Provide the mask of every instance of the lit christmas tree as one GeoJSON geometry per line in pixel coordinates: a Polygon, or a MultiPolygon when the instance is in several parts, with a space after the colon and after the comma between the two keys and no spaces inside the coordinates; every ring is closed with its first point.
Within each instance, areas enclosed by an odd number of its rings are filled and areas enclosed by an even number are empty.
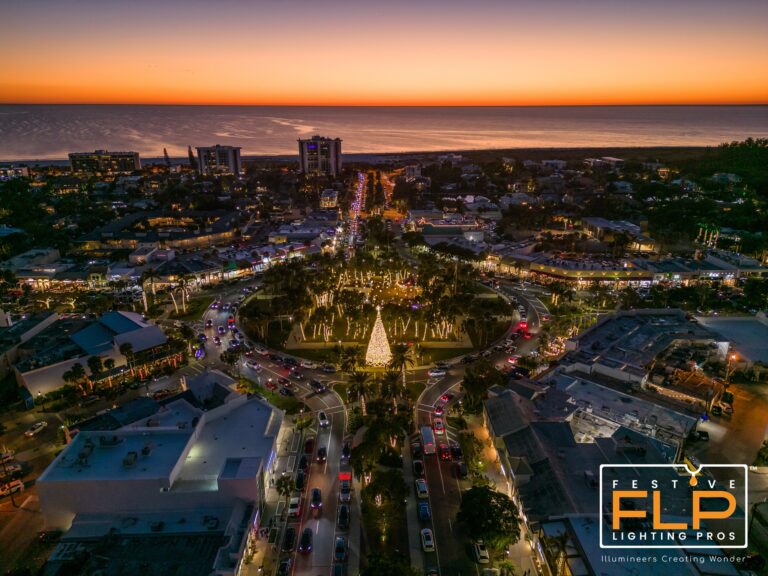
{"type": "Polygon", "coordinates": [[[384,326],[381,318],[380,307],[377,306],[377,317],[371,335],[366,354],[366,364],[374,366],[384,366],[388,365],[392,357],[390,348],[384,326]]]}

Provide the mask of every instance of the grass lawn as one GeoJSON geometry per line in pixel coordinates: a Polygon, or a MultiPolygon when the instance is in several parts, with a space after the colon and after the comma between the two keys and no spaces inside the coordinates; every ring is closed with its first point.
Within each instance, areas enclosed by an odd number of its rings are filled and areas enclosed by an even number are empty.
{"type": "Polygon", "coordinates": [[[188,300],[186,313],[183,312],[181,308],[181,301],[176,301],[179,306],[180,314],[176,316],[175,312],[171,313],[169,317],[173,319],[192,321],[200,319],[203,314],[208,308],[214,300],[214,296],[207,296],[205,297],[192,298],[188,300]]]}
{"type": "Polygon", "coordinates": [[[419,381],[413,382],[410,378],[407,382],[406,387],[409,392],[410,396],[413,400],[415,402],[426,387],[425,382],[419,381]]]}
{"type": "Polygon", "coordinates": [[[283,396],[278,393],[258,385],[254,382],[245,378],[241,378],[240,381],[242,387],[256,392],[264,397],[272,405],[284,411],[289,415],[297,414],[303,405],[302,401],[292,396],[283,396]]]}
{"type": "Polygon", "coordinates": [[[421,362],[424,364],[429,364],[450,359],[470,353],[475,350],[472,348],[422,348],[422,353],[421,362]]]}

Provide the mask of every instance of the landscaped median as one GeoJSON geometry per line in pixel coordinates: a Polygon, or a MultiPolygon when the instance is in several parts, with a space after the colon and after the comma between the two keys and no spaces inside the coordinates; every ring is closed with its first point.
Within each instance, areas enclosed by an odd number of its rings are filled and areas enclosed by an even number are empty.
{"type": "Polygon", "coordinates": [[[240,378],[238,388],[242,392],[259,394],[263,397],[271,404],[277,408],[282,410],[289,415],[298,414],[304,405],[300,400],[292,396],[283,396],[260,385],[246,378],[240,378]]]}

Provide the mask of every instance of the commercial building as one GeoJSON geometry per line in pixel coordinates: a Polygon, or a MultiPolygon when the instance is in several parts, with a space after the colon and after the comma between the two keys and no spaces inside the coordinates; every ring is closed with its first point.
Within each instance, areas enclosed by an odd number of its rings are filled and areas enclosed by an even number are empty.
{"type": "Polygon", "coordinates": [[[112,174],[129,173],[142,169],[138,152],[112,152],[105,150],[98,150],[94,152],[70,153],[69,158],[73,173],[112,174]]]}
{"type": "Polygon", "coordinates": [[[225,175],[229,174],[238,175],[242,172],[242,167],[240,151],[241,147],[223,146],[217,145],[210,147],[197,147],[198,159],[198,169],[200,174],[205,175],[225,175]]]}
{"type": "Polygon", "coordinates": [[[79,362],[88,374],[88,358],[98,356],[104,360],[110,357],[118,368],[128,363],[120,348],[125,344],[130,344],[134,355],[149,355],[167,343],[167,338],[159,326],[145,322],[139,313],[111,311],[104,314],[97,320],[88,320],[78,316],[67,316],[58,318],[27,340],[18,344],[15,352],[21,360],[14,365],[17,383],[26,389],[34,397],[47,394],[65,385],[63,375],[79,362]]]}
{"type": "Polygon", "coordinates": [[[65,569],[99,567],[106,573],[146,573],[145,565],[166,573],[240,575],[249,548],[259,532],[266,490],[271,476],[283,414],[263,400],[238,394],[229,388],[233,381],[221,373],[209,372],[189,381],[185,391],[158,403],[142,397],[135,407],[127,407],[113,418],[104,418],[101,429],[98,422],[87,423],[38,479],[37,486],[46,528],[67,531],[49,559],[49,573],[63,574],[65,569]]]}
{"type": "Polygon", "coordinates": [[[327,209],[336,208],[338,204],[338,191],[331,189],[326,189],[321,193],[320,198],[320,209],[327,209]]]}
{"type": "Polygon", "coordinates": [[[300,171],[306,174],[322,174],[335,177],[341,173],[342,165],[342,140],[338,138],[333,139],[316,135],[309,139],[298,139],[300,171]]]}

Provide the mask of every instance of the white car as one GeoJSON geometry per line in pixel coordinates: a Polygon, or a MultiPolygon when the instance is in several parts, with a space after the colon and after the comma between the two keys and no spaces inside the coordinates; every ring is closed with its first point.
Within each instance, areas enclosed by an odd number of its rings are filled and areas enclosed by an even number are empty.
{"type": "Polygon", "coordinates": [[[418,499],[425,499],[429,497],[427,485],[425,480],[421,478],[415,479],[415,486],[418,499]]]}
{"type": "Polygon", "coordinates": [[[478,540],[473,543],[473,549],[476,561],[480,564],[485,564],[490,563],[490,557],[488,552],[484,544],[483,540],[478,540]]]}
{"type": "Polygon", "coordinates": [[[446,371],[441,369],[435,368],[433,368],[428,371],[428,376],[431,378],[436,378],[443,377],[446,375],[446,371]]]}
{"type": "Polygon", "coordinates": [[[421,529],[421,536],[422,548],[424,552],[435,552],[435,545],[432,531],[427,528],[421,529]]]}
{"type": "Polygon", "coordinates": [[[300,496],[294,496],[289,500],[288,515],[290,517],[298,517],[300,514],[301,503],[300,496]]]}
{"type": "Polygon", "coordinates": [[[39,433],[49,425],[46,421],[39,421],[34,424],[28,429],[25,431],[24,435],[27,437],[32,437],[39,433]]]}
{"type": "Polygon", "coordinates": [[[24,483],[19,480],[14,480],[0,487],[0,497],[8,496],[12,493],[24,491],[25,487],[24,483]]]}
{"type": "Polygon", "coordinates": [[[258,363],[256,362],[248,361],[247,363],[246,361],[246,366],[251,369],[258,372],[262,370],[262,366],[258,363]]]}
{"type": "Polygon", "coordinates": [[[314,369],[318,366],[313,362],[308,360],[301,360],[300,362],[300,366],[306,369],[314,369]]]}
{"type": "Polygon", "coordinates": [[[255,352],[260,355],[263,356],[267,355],[270,351],[266,348],[261,346],[255,346],[254,349],[255,352]]]}
{"type": "Polygon", "coordinates": [[[328,427],[330,423],[325,412],[321,410],[318,414],[319,427],[323,428],[328,427]]]}

